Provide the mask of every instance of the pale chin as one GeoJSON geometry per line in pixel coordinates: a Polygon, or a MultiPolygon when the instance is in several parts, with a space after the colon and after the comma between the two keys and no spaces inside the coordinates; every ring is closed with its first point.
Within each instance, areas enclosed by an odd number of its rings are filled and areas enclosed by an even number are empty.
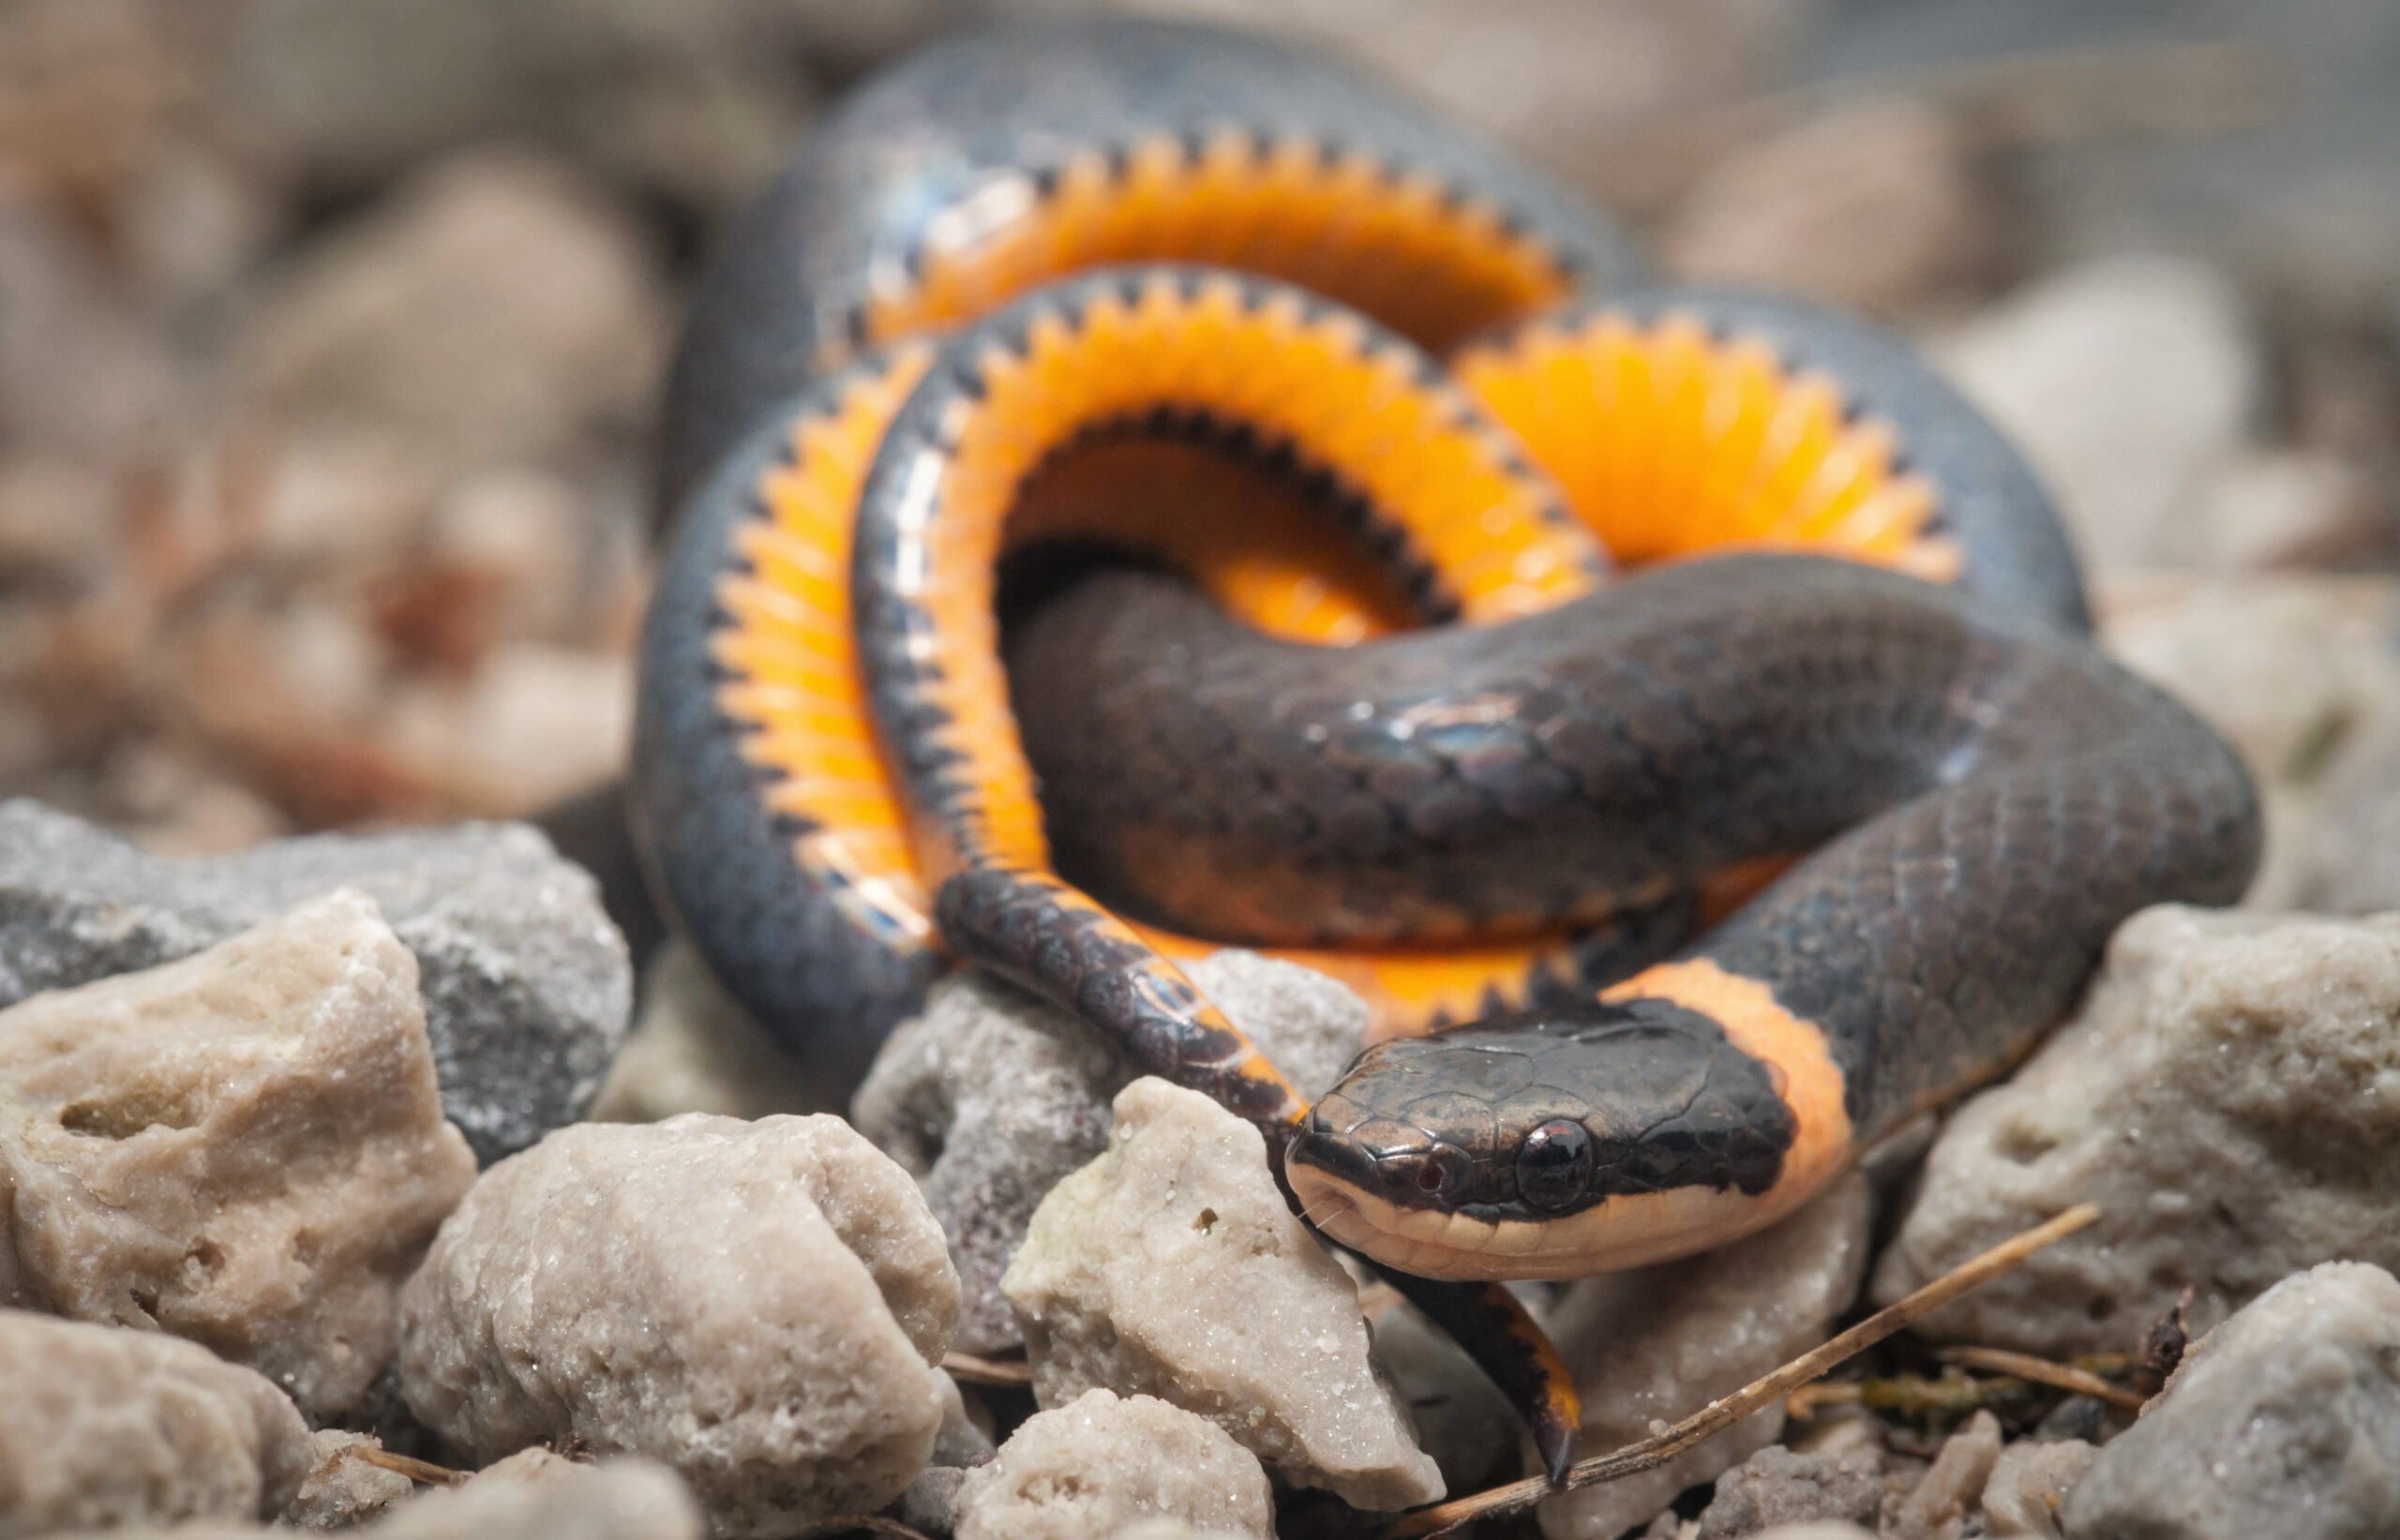
{"type": "Polygon", "coordinates": [[[1653,1193],[1614,1196],[1580,1212],[1544,1220],[1487,1220],[1454,1213],[1400,1207],[1298,1161],[1287,1167],[1287,1179],[1305,1214],[1330,1240],[1397,1270],[1430,1278],[1478,1281],[1573,1278],[1642,1266],[1710,1248],[1772,1223],[1795,1205],[1778,1191],[1752,1197],[1732,1189],[1682,1188],[1653,1193]]]}

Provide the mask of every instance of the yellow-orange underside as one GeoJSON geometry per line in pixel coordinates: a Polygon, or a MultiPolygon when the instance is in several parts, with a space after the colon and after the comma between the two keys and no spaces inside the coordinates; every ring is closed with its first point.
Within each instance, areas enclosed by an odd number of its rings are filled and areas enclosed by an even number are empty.
{"type": "MultiPolygon", "coordinates": [[[[1411,535],[1471,623],[1527,613],[1588,589],[1578,532],[1557,524],[1543,478],[1511,465],[1511,446],[1346,321],[1283,304],[1247,308],[1229,281],[1186,295],[1169,284],[1036,325],[1022,355],[996,350],[945,479],[938,549],[919,599],[938,617],[952,742],[972,768],[985,848],[1026,866],[1046,865],[1046,848],[992,644],[991,568],[1005,540],[1092,531],[1141,545],[1185,567],[1238,613],[1273,632],[1321,642],[1352,642],[1388,631],[1402,614],[1390,585],[1325,519],[1288,518],[1253,477],[1187,446],[1099,445],[1058,453],[1085,430],[1168,404],[1250,425],[1267,441],[1285,440],[1411,535]]],[[[1604,313],[1570,329],[1538,326],[1455,360],[1458,381],[1563,489],[1574,515],[1622,562],[1737,545],[1816,548],[1946,580],[1958,567],[1955,546],[1925,531],[1935,500],[1921,478],[1895,473],[1890,430],[1848,417],[1831,381],[1787,372],[1762,344],[1717,338],[1688,316],[1640,326],[1604,313]]],[[[1165,255],[1237,262],[1334,292],[1420,336],[1445,337],[1550,296],[1559,280],[1522,238],[1414,183],[1376,183],[1371,167],[1282,148],[1247,158],[1222,136],[1195,162],[1176,147],[1133,155],[1113,202],[1100,163],[1072,162],[1050,202],[971,248],[934,244],[912,295],[886,296],[872,312],[871,336],[894,336],[979,312],[1029,284],[1094,261],[1165,255]],[[1404,253],[1411,282],[1343,293],[1342,276],[1379,243],[1404,253]]],[[[884,770],[858,674],[849,598],[853,516],[877,444],[932,355],[916,342],[850,386],[831,412],[794,424],[788,457],[757,489],[762,514],[735,534],[748,569],[721,580],[720,709],[750,728],[743,752],[771,774],[763,796],[810,825],[793,853],[864,926],[906,944],[930,944],[923,849],[884,770]]],[[[1379,1035],[1480,1013],[1490,997],[1519,998],[1541,952],[1521,943],[1482,949],[1283,953],[1348,980],[1370,999],[1379,1035]]],[[[1213,944],[1136,927],[1172,958],[1204,954],[1213,944]]]]}

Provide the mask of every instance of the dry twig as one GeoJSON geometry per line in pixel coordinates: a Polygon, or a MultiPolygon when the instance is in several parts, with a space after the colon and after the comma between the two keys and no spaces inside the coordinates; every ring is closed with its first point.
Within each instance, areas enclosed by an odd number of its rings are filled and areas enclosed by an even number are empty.
{"type": "Polygon", "coordinates": [[[930,1540],[923,1533],[898,1521],[877,1514],[857,1513],[832,1516],[794,1533],[792,1540],[811,1540],[861,1531],[896,1540],[930,1540]]]}
{"type": "Polygon", "coordinates": [[[1381,1540],[1413,1540],[1448,1533],[1472,1520],[1521,1510],[1553,1493],[1618,1479],[1656,1467],[1788,1394],[1844,1361],[2019,1263],[2035,1252],[2097,1220],[2101,1210],[2088,1203],[2075,1207],[1993,1248],[1807,1353],[1650,1439],[1576,1463],[1562,1485],[1535,1477],[1402,1515],[1378,1533],[1381,1540]]]}
{"type": "Polygon", "coordinates": [[[955,1379],[963,1383],[992,1386],[1013,1387],[1029,1385],[1031,1382],[1030,1365],[1021,1360],[994,1359],[955,1352],[944,1353],[941,1367],[955,1379]]]}
{"type": "Polygon", "coordinates": [[[2138,1393],[2113,1384],[2084,1369],[2023,1353],[1987,1347],[1968,1346],[1941,1350],[1936,1355],[1943,1361],[2092,1397],[2128,1410],[2138,1411],[2146,1398],[2138,1393]]]}
{"type": "Polygon", "coordinates": [[[353,1447],[347,1452],[351,1457],[369,1464],[403,1474],[421,1484],[452,1487],[463,1484],[468,1478],[465,1473],[380,1448],[353,1447]]]}

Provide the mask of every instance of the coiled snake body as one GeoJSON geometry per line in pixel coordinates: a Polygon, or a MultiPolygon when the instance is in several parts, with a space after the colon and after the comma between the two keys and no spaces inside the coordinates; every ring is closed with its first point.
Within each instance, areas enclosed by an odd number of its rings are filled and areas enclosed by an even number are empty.
{"type": "MultiPolygon", "coordinates": [[[[1001,32],[937,46],[858,93],[765,197],[701,297],[669,396],[664,481],[681,519],[644,639],[637,771],[639,819],[663,895],[730,988],[829,1073],[853,1073],[948,956],[998,968],[1110,1032],[1142,1068],[1208,1092],[1260,1127],[1296,1200],[1328,1234],[1414,1279],[1573,1277],[1685,1254],[1766,1224],[1822,1188],[1865,1143],[2017,1059],[2070,1005],[2115,923],[2143,904],[2231,901],[2256,863],[2258,813],[2240,763],[2198,721],[2092,650],[2075,562],[2040,489],[2009,447],[1894,340],[1785,301],[1645,288],[1623,242],[1545,179],[1319,65],[1236,36],[1123,22],[1001,32]],[[1359,986],[1382,1038],[1312,1109],[1183,978],[1170,959],[1221,942],[1282,949],[1359,986]]],[[[1534,1408],[1554,1465],[1573,1419],[1561,1371],[1501,1291],[1412,1287],[1534,1408]]]]}

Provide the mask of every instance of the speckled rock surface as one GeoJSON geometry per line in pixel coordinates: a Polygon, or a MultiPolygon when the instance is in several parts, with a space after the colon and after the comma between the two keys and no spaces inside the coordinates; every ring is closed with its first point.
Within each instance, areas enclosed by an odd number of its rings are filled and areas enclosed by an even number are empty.
{"type": "Polygon", "coordinates": [[[2089,1470],[2098,1452],[2092,1444],[2074,1439],[2040,1443],[2028,1439],[2008,1445],[2000,1452],[1982,1493],[1985,1533],[1996,1540],[2061,1540],[2061,1512],[2064,1497],[2089,1470]]]}
{"type": "Polygon", "coordinates": [[[29,1537],[56,1530],[198,1519],[248,1519],[273,1516],[290,1503],[311,1466],[313,1450],[305,1423],[289,1399],[256,1372],[225,1363],[197,1345],[158,1333],[70,1322],[18,1310],[0,1312],[0,1535],[29,1537]]]}
{"type": "Polygon", "coordinates": [[[404,1295],[400,1374],[411,1409],[474,1458],[490,1459],[538,1442],[574,1440],[597,1452],[649,1455],[682,1474],[720,1536],[776,1535],[829,1513],[875,1509],[895,1497],[929,1458],[944,1411],[938,1362],[956,1322],[957,1286],[938,1229],[908,1177],[837,1118],[777,1116],[752,1122],[696,1114],[653,1125],[578,1125],[488,1172],[447,1223],[404,1295]]]}
{"type": "MultiPolygon", "coordinates": [[[[1594,1451],[1614,1448],[1650,1435],[1654,1421],[1672,1423],[1822,1341],[1829,1323],[1854,1299],[1866,1261],[1871,1205],[1866,1180],[1854,1174],[1774,1227],[1698,1258],[1577,1281],[1568,1288],[1547,1323],[1577,1382],[1582,1399],[1582,1445],[1594,1451]]],[[[1680,1492],[1740,1463],[1778,1436],[1784,1413],[1776,1406],[1737,1424],[1656,1471],[1548,1499],[1538,1509],[1549,1540],[1611,1540],[1663,1509],[1680,1492]]]]}
{"type": "Polygon", "coordinates": [[[2359,920],[2159,907],[2139,913],[2119,930],[2087,1007],[2006,1084],[1973,1099],[1950,1121],[1928,1161],[1920,1192],[1875,1275],[1877,1300],[1891,1301],[1999,1240],[2081,1201],[2101,1205],[2101,1220],[1916,1325],[1923,1334],[2060,1356],[2127,1347],[2191,1285],[2195,1329],[2204,1329],[2290,1272],[2336,1257],[2400,1266],[2400,915],[2359,920]]]}
{"type": "Polygon", "coordinates": [[[1057,1408],[1095,1387],[1155,1396],[1213,1421],[1292,1485],[1328,1488],[1356,1506],[1391,1510],[1439,1499],[1445,1490],[1434,1461],[1417,1447],[1405,1409],[1376,1362],[1352,1279],[1294,1216],[1271,1177],[1259,1132],[1203,1095],[1146,1076],[1117,1096],[1108,1149],[1045,1196],[1001,1285],[1025,1331],[1037,1400],[1057,1408]]]}
{"type": "Polygon", "coordinates": [[[2232,1540],[2272,1534],[2287,1540],[2358,1540],[2400,1533],[2400,1283],[2380,1266],[2335,1262],[2283,1280],[2196,1345],[2161,1396],[2131,1428],[2106,1445],[2067,1496],[2061,1516],[2069,1540],[2232,1540]]]}
{"type": "Polygon", "coordinates": [[[1876,1520],[1884,1492],[1881,1449],[1861,1446],[1836,1453],[1804,1453],[1771,1443],[1718,1477],[1713,1499],[1699,1517],[1698,1540],[1736,1540],[1779,1525],[1831,1519],[1871,1526],[1876,1520]]]}
{"type": "MultiPolygon", "coordinates": [[[[1107,1140],[1110,1100],[1132,1076],[1130,1067],[1082,1022],[989,975],[968,972],[936,984],[923,1013],[897,1027],[853,1100],[856,1126],[920,1179],[949,1240],[963,1283],[960,1351],[986,1353],[1012,1351],[1024,1340],[998,1285],[1037,1204],[1058,1179],[1099,1154],[1107,1140]]],[[[1306,968],[1235,949],[1188,964],[1187,974],[1307,1092],[1329,1088],[1361,1046],[1366,1008],[1346,986],[1306,968]]]]}
{"type": "Polygon", "coordinates": [[[429,1492],[406,1503],[366,1533],[381,1540],[462,1540],[471,1536],[505,1540],[699,1540],[707,1529],[696,1503],[674,1473],[650,1459],[616,1458],[587,1465],[538,1451],[527,1451],[534,1459],[513,1458],[477,1473],[459,1488],[429,1492]]]}
{"type": "Polygon", "coordinates": [[[93,826],[23,800],[0,804],[0,1003],[182,957],[336,887],[366,891],[416,959],[445,1111],[487,1163],[579,1116],[592,1099],[625,1032],[631,998],[631,964],[587,873],[559,859],[540,833],[523,825],[474,824],[369,836],[324,835],[272,842],[233,855],[169,862],[154,860],[93,826]]]}
{"type": "Polygon", "coordinates": [[[343,890],[177,963],[41,995],[0,1012],[0,1191],[8,1194],[0,1246],[0,1300],[88,1320],[166,1329],[266,1374],[314,1416],[355,1409],[394,1352],[398,1291],[474,1176],[472,1155],[439,1106],[413,961],[362,894],[343,890]]]}
{"type": "Polygon", "coordinates": [[[312,1462],[296,1494],[278,1518],[279,1524],[298,1530],[329,1530],[348,1528],[376,1517],[414,1495],[415,1487],[410,1476],[358,1458],[363,1451],[381,1450],[380,1441],[370,1436],[338,1429],[325,1429],[311,1435],[312,1462]]]}
{"type": "Polygon", "coordinates": [[[1256,1458],[1210,1422],[1148,1396],[1119,1397],[1097,1388],[1026,1421],[1002,1446],[994,1461],[968,1473],[956,1507],[956,1540],[1092,1540],[1146,1519],[1176,1519],[1206,1532],[1227,1532],[1254,1540],[1273,1540],[1270,1486],[1256,1458]]]}

